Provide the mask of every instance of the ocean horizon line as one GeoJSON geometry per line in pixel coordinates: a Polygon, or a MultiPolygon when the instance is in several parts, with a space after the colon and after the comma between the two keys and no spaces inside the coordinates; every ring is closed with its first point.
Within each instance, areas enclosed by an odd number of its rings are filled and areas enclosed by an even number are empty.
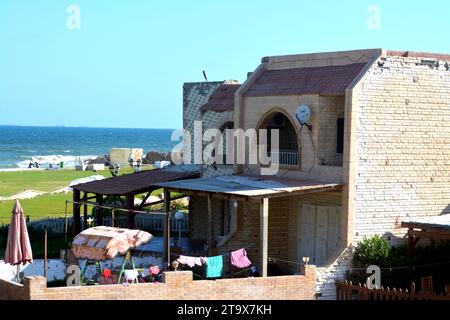
{"type": "Polygon", "coordinates": [[[9,124],[0,124],[0,127],[14,127],[35,128],[79,128],[100,129],[126,129],[147,130],[180,130],[176,128],[157,128],[129,127],[112,127],[90,126],[83,126],[61,125],[29,125],[9,124]]]}

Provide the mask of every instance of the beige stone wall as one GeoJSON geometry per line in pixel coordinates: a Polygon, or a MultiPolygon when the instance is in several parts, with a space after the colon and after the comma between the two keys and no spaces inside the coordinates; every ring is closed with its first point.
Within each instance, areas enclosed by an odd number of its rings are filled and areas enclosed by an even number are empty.
{"type": "Polygon", "coordinates": [[[336,152],[337,148],[337,122],[339,118],[344,118],[345,112],[345,98],[343,95],[338,97],[320,97],[319,102],[319,113],[320,113],[318,121],[318,142],[317,161],[319,165],[326,166],[336,166],[341,167],[343,162],[343,155],[336,152]]]}
{"type": "MultiPolygon", "coordinates": [[[[302,275],[261,278],[246,278],[193,281],[192,271],[163,272],[163,283],[134,284],[127,286],[120,285],[47,288],[45,278],[39,277],[33,278],[29,277],[25,278],[23,288],[12,288],[7,295],[4,290],[0,291],[0,299],[35,300],[163,300],[179,300],[183,299],[194,300],[309,300],[315,299],[315,283],[316,273],[314,265],[302,270],[302,275]]],[[[0,279],[0,288],[3,288],[5,281],[0,279]]]]}
{"type": "MultiPolygon", "coordinates": [[[[323,97],[316,95],[302,95],[299,96],[244,97],[242,109],[243,120],[242,124],[245,130],[252,128],[258,128],[261,123],[270,113],[282,110],[290,119],[297,132],[301,155],[301,163],[300,167],[291,167],[281,166],[278,175],[288,178],[299,179],[312,179],[326,181],[342,181],[342,157],[335,154],[336,146],[336,125],[337,117],[343,116],[345,97],[323,97]],[[310,123],[312,127],[312,133],[305,126],[301,131],[301,126],[295,118],[295,113],[298,107],[304,104],[308,105],[311,109],[311,118],[310,123]]],[[[251,165],[243,170],[248,173],[260,172],[257,165],[251,165]]]]}
{"type": "Polygon", "coordinates": [[[444,61],[440,61],[438,68],[433,64],[423,63],[421,58],[409,58],[388,56],[380,59],[370,70],[363,82],[362,91],[358,94],[357,109],[358,114],[357,129],[356,189],[354,213],[354,223],[355,241],[361,240],[364,235],[383,234],[394,242],[404,236],[406,230],[399,228],[400,221],[413,217],[437,215],[450,212],[450,72],[444,61]]]}

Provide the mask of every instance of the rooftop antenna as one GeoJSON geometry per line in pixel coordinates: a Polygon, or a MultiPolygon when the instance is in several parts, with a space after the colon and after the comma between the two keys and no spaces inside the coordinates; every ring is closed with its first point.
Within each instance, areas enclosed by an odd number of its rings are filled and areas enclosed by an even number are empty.
{"type": "Polygon", "coordinates": [[[206,72],[204,69],[203,72],[202,71],[205,81],[208,82],[208,78],[207,77],[206,72]]]}

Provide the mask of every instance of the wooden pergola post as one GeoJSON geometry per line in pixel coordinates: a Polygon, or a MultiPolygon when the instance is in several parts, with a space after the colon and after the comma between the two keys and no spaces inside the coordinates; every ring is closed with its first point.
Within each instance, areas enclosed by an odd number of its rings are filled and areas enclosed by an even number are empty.
{"type": "MultiPolygon", "coordinates": [[[[96,210],[96,225],[99,226],[103,225],[103,209],[100,207],[97,207],[96,210]]],[[[96,194],[96,203],[100,206],[103,204],[103,195],[99,194],[96,194]]]]}
{"type": "Polygon", "coordinates": [[[80,233],[81,232],[80,205],[80,191],[74,188],[73,193],[73,234],[74,236],[80,233]]]}
{"type": "Polygon", "coordinates": [[[268,226],[269,204],[269,198],[264,198],[260,200],[260,262],[261,264],[260,269],[260,273],[262,277],[267,277],[268,253],[268,226]]]}
{"type": "Polygon", "coordinates": [[[88,193],[86,192],[84,192],[83,199],[84,204],[83,205],[83,219],[84,217],[83,225],[83,229],[87,229],[88,228],[87,217],[88,209],[87,205],[88,197],[88,193]]]}
{"type": "Polygon", "coordinates": [[[130,229],[134,229],[135,225],[135,215],[133,211],[134,209],[134,195],[132,194],[127,194],[126,196],[126,200],[125,205],[126,203],[126,209],[131,211],[128,211],[127,214],[127,228],[130,229]]]}
{"type": "Polygon", "coordinates": [[[164,203],[165,213],[166,213],[164,217],[164,239],[163,258],[163,262],[166,263],[169,267],[170,263],[170,259],[171,257],[170,250],[170,220],[171,210],[170,206],[171,198],[170,191],[166,188],[164,188],[164,203]]]}

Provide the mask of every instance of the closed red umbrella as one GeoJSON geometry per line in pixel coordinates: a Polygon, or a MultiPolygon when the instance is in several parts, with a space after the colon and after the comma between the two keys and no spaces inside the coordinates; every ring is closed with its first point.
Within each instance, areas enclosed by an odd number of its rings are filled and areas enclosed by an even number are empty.
{"type": "Polygon", "coordinates": [[[12,213],[11,223],[10,223],[4,262],[13,265],[17,265],[18,268],[17,273],[17,280],[19,277],[19,272],[20,264],[24,264],[28,262],[32,263],[32,251],[27,229],[21,206],[18,200],[16,200],[12,213]]]}

